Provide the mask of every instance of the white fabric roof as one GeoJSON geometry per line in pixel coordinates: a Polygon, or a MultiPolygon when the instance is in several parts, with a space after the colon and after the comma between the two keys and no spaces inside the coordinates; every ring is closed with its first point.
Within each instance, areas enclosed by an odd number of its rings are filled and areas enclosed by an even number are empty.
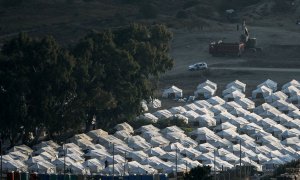
{"type": "Polygon", "coordinates": [[[209,80],[206,80],[206,81],[202,83],[197,86],[197,89],[202,88],[206,86],[208,86],[213,89],[216,90],[217,90],[217,84],[209,80]]]}
{"type": "Polygon", "coordinates": [[[226,88],[232,87],[233,86],[239,89],[244,92],[245,92],[246,88],[246,84],[241,82],[242,81],[236,80],[226,85],[226,88]]]}
{"type": "Polygon", "coordinates": [[[267,79],[267,80],[257,86],[257,88],[264,86],[268,87],[269,88],[274,92],[277,90],[277,83],[269,79],[267,79]]]}

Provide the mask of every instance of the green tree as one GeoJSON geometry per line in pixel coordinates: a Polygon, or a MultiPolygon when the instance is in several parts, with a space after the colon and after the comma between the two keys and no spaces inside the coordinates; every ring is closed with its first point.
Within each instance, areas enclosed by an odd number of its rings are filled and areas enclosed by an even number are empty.
{"type": "Polygon", "coordinates": [[[121,121],[135,118],[141,111],[140,103],[142,99],[147,99],[152,96],[155,88],[155,83],[160,74],[172,68],[173,64],[173,60],[168,56],[169,42],[172,37],[171,33],[167,30],[165,26],[158,25],[147,27],[148,26],[134,24],[128,27],[112,31],[97,32],[93,32],[88,35],[75,47],[73,51],[77,60],[77,64],[80,64],[75,72],[77,80],[80,84],[81,89],[78,89],[78,99],[82,100],[82,104],[86,104],[84,113],[87,114],[86,121],[90,124],[93,115],[97,116],[98,125],[101,127],[110,127],[121,121]],[[95,103],[100,101],[89,102],[96,95],[89,92],[92,86],[99,88],[107,99],[108,104],[103,107],[103,103],[95,103]]]}
{"type": "Polygon", "coordinates": [[[71,114],[70,105],[74,95],[75,83],[71,76],[74,65],[74,58],[65,50],[60,47],[53,38],[47,37],[40,40],[30,38],[25,34],[20,34],[18,38],[13,39],[4,45],[2,49],[2,55],[0,59],[0,85],[1,89],[0,93],[1,103],[0,101],[1,130],[2,134],[9,136],[13,145],[17,139],[15,138],[27,137],[31,133],[35,133],[35,137],[39,137],[39,134],[46,129],[51,134],[67,130],[69,127],[76,128],[73,122],[77,119],[70,118],[71,114]]]}

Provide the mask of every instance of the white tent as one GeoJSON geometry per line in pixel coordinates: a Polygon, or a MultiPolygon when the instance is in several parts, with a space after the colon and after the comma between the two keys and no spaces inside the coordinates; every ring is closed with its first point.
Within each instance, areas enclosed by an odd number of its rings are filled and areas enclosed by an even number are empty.
{"type": "Polygon", "coordinates": [[[134,131],[132,127],[132,125],[131,127],[128,123],[124,122],[120,124],[117,124],[115,127],[115,128],[117,131],[124,130],[130,133],[134,133],[134,131]]]}
{"type": "Polygon", "coordinates": [[[161,110],[159,110],[153,113],[153,115],[157,117],[159,121],[160,120],[167,119],[172,117],[174,115],[172,113],[165,109],[161,110]]]}
{"type": "Polygon", "coordinates": [[[218,135],[222,138],[224,138],[228,140],[233,141],[235,140],[238,134],[235,130],[231,129],[225,129],[223,130],[218,132],[217,135],[218,135]]]}
{"type": "Polygon", "coordinates": [[[231,87],[234,87],[241,90],[243,92],[247,91],[246,90],[246,84],[241,82],[242,81],[236,80],[226,85],[226,87],[227,89],[231,87]]]}
{"type": "Polygon", "coordinates": [[[221,98],[219,96],[215,96],[210,98],[206,101],[209,103],[214,106],[216,105],[220,105],[225,104],[225,101],[221,98]]]}
{"type": "Polygon", "coordinates": [[[144,100],[142,100],[140,104],[141,104],[142,111],[145,112],[149,110],[147,104],[148,103],[144,100]]]}
{"type": "Polygon", "coordinates": [[[279,166],[279,165],[284,164],[284,162],[278,158],[272,158],[272,159],[268,161],[263,163],[263,170],[273,170],[279,166]]]}
{"type": "Polygon", "coordinates": [[[216,148],[217,147],[215,147],[212,145],[208,143],[202,143],[204,144],[199,144],[195,149],[199,150],[201,153],[206,153],[210,152],[216,148]]]}
{"type": "Polygon", "coordinates": [[[281,114],[276,117],[272,119],[278,123],[283,124],[284,124],[288,122],[293,120],[294,119],[290,117],[285,114],[281,114]]]}
{"type": "Polygon", "coordinates": [[[262,121],[257,122],[257,123],[259,126],[264,128],[265,129],[266,129],[277,124],[276,122],[269,118],[265,118],[265,119],[260,120],[262,121]]]}
{"type": "Polygon", "coordinates": [[[140,162],[144,159],[148,158],[149,157],[148,154],[144,153],[146,152],[140,151],[131,151],[133,152],[128,152],[130,153],[126,154],[126,158],[132,160],[140,162]]]}
{"type": "Polygon", "coordinates": [[[279,124],[275,124],[277,125],[273,125],[267,129],[265,130],[270,133],[274,136],[280,138],[280,135],[286,130],[287,130],[285,127],[279,124]]]}
{"type": "Polygon", "coordinates": [[[300,108],[300,93],[299,95],[295,95],[289,98],[288,101],[289,102],[295,105],[299,108],[300,108]]]}
{"type": "Polygon", "coordinates": [[[132,161],[125,164],[125,172],[127,169],[128,174],[152,174],[157,173],[157,170],[155,169],[150,165],[142,165],[136,161],[132,161]]]}
{"type": "Polygon", "coordinates": [[[247,124],[249,124],[249,123],[245,118],[239,117],[234,119],[229,120],[229,122],[238,128],[238,129],[247,124]]]}
{"type": "Polygon", "coordinates": [[[191,110],[189,111],[187,111],[183,113],[184,116],[188,118],[188,122],[191,124],[194,122],[196,122],[196,120],[200,115],[197,113],[191,110]]]}
{"type": "Polygon", "coordinates": [[[295,96],[299,96],[300,92],[300,90],[294,86],[291,86],[287,87],[288,88],[282,90],[282,92],[283,92],[288,96],[290,97],[295,96]]]}
{"type": "Polygon", "coordinates": [[[143,138],[137,135],[138,136],[133,136],[128,138],[127,141],[129,147],[135,150],[141,150],[151,148],[151,144],[149,143],[143,138]]]}
{"type": "Polygon", "coordinates": [[[149,103],[148,102],[148,107],[155,108],[153,109],[159,108],[163,105],[162,104],[160,100],[158,99],[151,99],[149,103]]]}
{"type": "Polygon", "coordinates": [[[76,163],[68,157],[64,158],[65,157],[60,157],[62,158],[59,158],[51,162],[56,168],[56,172],[58,173],[60,172],[62,173],[65,167],[67,167],[74,163],[76,163]]]}
{"type": "Polygon", "coordinates": [[[142,132],[140,136],[147,140],[147,141],[154,137],[162,136],[163,135],[159,132],[155,131],[146,131],[142,132]]]}
{"type": "Polygon", "coordinates": [[[224,112],[228,111],[220,105],[216,105],[208,109],[210,110],[210,111],[214,113],[215,117],[216,116],[223,112],[224,112]]]}
{"type": "Polygon", "coordinates": [[[131,136],[131,135],[128,131],[124,130],[118,130],[120,131],[116,131],[114,134],[114,136],[122,140],[125,140],[131,136]]]}
{"type": "Polygon", "coordinates": [[[152,137],[150,141],[151,146],[154,147],[159,147],[157,146],[162,147],[166,146],[171,142],[165,138],[161,136],[155,136],[157,137],[152,137]]]}
{"type": "Polygon", "coordinates": [[[197,146],[199,144],[197,142],[189,137],[187,137],[182,139],[181,138],[180,142],[183,146],[188,148],[193,147],[193,148],[197,146]]]}
{"type": "Polygon", "coordinates": [[[164,137],[169,140],[169,141],[175,143],[173,142],[177,142],[181,140],[182,139],[187,137],[184,133],[178,132],[170,132],[166,134],[165,133],[164,137]]]}
{"type": "Polygon", "coordinates": [[[255,113],[249,113],[251,114],[247,114],[244,118],[250,122],[255,122],[255,123],[261,120],[262,118],[263,120],[263,118],[255,113]]]}
{"type": "Polygon", "coordinates": [[[212,117],[214,116],[214,113],[208,109],[206,108],[202,108],[195,110],[196,113],[200,115],[208,115],[212,117]]]}
{"type": "Polygon", "coordinates": [[[284,132],[283,131],[281,135],[282,139],[284,139],[292,137],[299,137],[300,135],[300,130],[295,128],[286,130],[284,132]]]}
{"type": "Polygon", "coordinates": [[[270,109],[268,110],[267,110],[264,112],[260,114],[259,115],[265,118],[269,118],[273,119],[277,117],[277,116],[281,114],[281,112],[276,109],[270,109]]]}
{"type": "Polygon", "coordinates": [[[243,106],[241,107],[247,110],[251,110],[255,108],[255,103],[251,100],[247,98],[242,98],[240,99],[235,99],[235,102],[241,106],[243,106]]]}
{"type": "Polygon", "coordinates": [[[277,83],[269,79],[267,79],[267,80],[257,86],[257,88],[264,86],[270,88],[274,93],[277,89],[277,83]]]}
{"type": "Polygon", "coordinates": [[[3,171],[9,171],[7,172],[14,171],[26,171],[27,168],[26,165],[24,165],[21,161],[17,160],[12,160],[14,161],[3,161],[2,168],[3,171]]]}
{"type": "Polygon", "coordinates": [[[278,92],[273,93],[269,96],[265,98],[266,102],[270,103],[274,102],[278,100],[287,100],[288,96],[281,91],[276,91],[278,92]]]}
{"type": "Polygon", "coordinates": [[[269,88],[265,86],[259,86],[258,88],[253,91],[252,92],[252,98],[255,99],[259,99],[263,98],[265,99],[272,94],[272,89],[269,88]]]}
{"type": "Polygon", "coordinates": [[[178,114],[179,113],[180,114],[186,112],[186,109],[185,108],[181,106],[176,106],[178,107],[173,107],[167,110],[173,114],[178,114]]]}
{"type": "Polygon", "coordinates": [[[206,81],[202,83],[197,86],[197,89],[204,88],[202,87],[209,86],[212,90],[213,88],[216,92],[217,88],[217,84],[209,80],[206,80],[206,81]]]}
{"type": "Polygon", "coordinates": [[[150,113],[145,113],[137,117],[138,120],[142,120],[146,121],[150,123],[156,123],[158,120],[158,118],[152,114],[150,113]]]}
{"type": "Polygon", "coordinates": [[[299,109],[294,105],[285,101],[286,100],[278,100],[274,102],[271,105],[275,107],[281,111],[285,113],[289,113],[287,112],[297,110],[299,109]]]}
{"type": "Polygon", "coordinates": [[[221,131],[227,129],[231,129],[235,131],[237,128],[237,127],[228,122],[224,122],[226,123],[223,123],[219,125],[214,128],[215,131],[221,131]]]}
{"type": "Polygon", "coordinates": [[[156,127],[151,124],[147,125],[142,126],[135,131],[139,133],[140,133],[148,131],[154,131],[159,132],[160,130],[160,129],[156,127]]]}
{"type": "Polygon", "coordinates": [[[264,113],[268,110],[276,110],[276,108],[275,108],[269,104],[267,103],[263,103],[263,104],[255,108],[254,108],[253,112],[259,115],[264,113]]]}
{"type": "Polygon", "coordinates": [[[27,155],[27,156],[31,154],[33,151],[31,148],[25,145],[17,145],[19,146],[15,146],[10,149],[9,152],[18,151],[22,153],[23,154],[27,155]]]}
{"type": "Polygon", "coordinates": [[[184,106],[184,107],[187,111],[191,110],[194,111],[202,108],[200,108],[200,107],[193,103],[191,103],[184,106]]]}
{"type": "Polygon", "coordinates": [[[283,144],[287,146],[294,145],[295,144],[299,144],[300,142],[300,141],[299,137],[289,137],[291,138],[286,138],[286,139],[282,141],[282,145],[283,144]]]}
{"type": "Polygon", "coordinates": [[[165,154],[166,153],[162,148],[158,147],[153,147],[155,148],[151,148],[147,150],[144,151],[149,155],[147,156],[159,156],[159,157],[165,154]]]}
{"type": "Polygon", "coordinates": [[[248,123],[250,124],[247,124],[241,127],[240,130],[240,131],[248,134],[252,134],[256,131],[255,130],[259,131],[264,129],[262,127],[257,125],[258,124],[252,123],[248,123]]]}
{"type": "Polygon", "coordinates": [[[105,131],[101,129],[97,129],[95,130],[90,131],[86,134],[89,136],[94,140],[95,140],[99,137],[108,135],[109,134],[105,131]]]}
{"type": "Polygon", "coordinates": [[[202,128],[198,128],[189,133],[190,136],[195,136],[203,134],[214,134],[214,132],[206,127],[200,127],[202,128]]]}
{"type": "Polygon", "coordinates": [[[208,102],[209,101],[203,100],[196,100],[198,101],[194,101],[194,105],[195,104],[201,108],[209,108],[213,106],[213,105],[208,102]]]}
{"type": "Polygon", "coordinates": [[[216,119],[215,119],[212,117],[208,115],[203,115],[199,116],[196,120],[198,121],[199,125],[199,127],[207,127],[216,126],[216,119]]]}
{"type": "Polygon", "coordinates": [[[166,163],[157,156],[153,156],[142,160],[140,163],[144,165],[150,165],[156,169],[161,169],[161,166],[159,165],[166,163]]]}
{"type": "Polygon", "coordinates": [[[28,171],[31,172],[42,173],[43,175],[43,173],[47,174],[56,173],[56,168],[53,164],[40,161],[36,163],[29,167],[28,166],[28,171]]]}
{"type": "Polygon", "coordinates": [[[289,112],[288,115],[290,117],[296,119],[300,119],[300,111],[298,110],[294,110],[296,111],[289,112]]]}
{"type": "Polygon", "coordinates": [[[300,129],[300,120],[298,119],[294,119],[294,120],[287,122],[283,124],[284,126],[290,129],[293,128],[300,129]]]}
{"type": "Polygon", "coordinates": [[[183,130],[175,125],[171,126],[165,128],[161,130],[161,133],[166,134],[172,132],[177,132],[184,133],[184,130],[183,130]]]}
{"type": "Polygon", "coordinates": [[[250,112],[242,108],[236,108],[231,111],[229,112],[233,115],[239,117],[244,117],[249,114],[250,114],[250,112]]]}
{"type": "Polygon", "coordinates": [[[229,112],[236,108],[241,108],[243,107],[234,101],[229,101],[231,102],[227,102],[221,106],[223,107],[229,112]]]}
{"type": "Polygon", "coordinates": [[[236,99],[240,99],[245,98],[245,94],[244,94],[241,92],[237,90],[236,91],[232,91],[234,92],[228,94],[224,96],[224,100],[229,101],[234,101],[236,99]]]}
{"type": "Polygon", "coordinates": [[[186,148],[181,152],[180,153],[187,157],[191,159],[195,159],[194,158],[201,155],[202,153],[199,151],[193,148],[186,148]]]}
{"type": "Polygon", "coordinates": [[[203,99],[203,98],[207,99],[213,97],[215,95],[216,91],[217,90],[213,89],[209,86],[205,86],[201,88],[200,88],[195,91],[194,92],[194,96],[199,99],[203,99]]]}
{"type": "Polygon", "coordinates": [[[9,152],[9,154],[13,159],[18,160],[24,161],[28,159],[30,157],[28,155],[21,153],[23,152],[17,151],[12,151],[14,152],[9,152]]]}
{"type": "Polygon", "coordinates": [[[118,144],[125,145],[124,141],[121,140],[112,135],[108,135],[104,137],[98,137],[97,141],[100,142],[98,143],[106,147],[107,148],[113,145],[114,143],[115,145],[118,144]]]}
{"type": "Polygon", "coordinates": [[[294,79],[292,80],[291,81],[287,83],[282,86],[282,89],[285,89],[289,87],[290,86],[294,86],[298,88],[300,88],[300,84],[299,81],[298,81],[294,79]]]}
{"type": "Polygon", "coordinates": [[[98,173],[103,169],[104,169],[105,164],[97,159],[90,159],[88,160],[83,163],[82,162],[82,166],[86,169],[87,169],[92,173],[98,173]]]}
{"type": "Polygon", "coordinates": [[[164,90],[162,96],[164,98],[182,98],[183,94],[183,91],[177,87],[173,85],[174,86],[172,86],[169,88],[164,90]]]}
{"type": "Polygon", "coordinates": [[[116,154],[122,155],[126,152],[130,152],[134,150],[133,149],[127,146],[129,145],[126,144],[117,144],[113,146],[112,145],[109,147],[108,152],[111,154],[113,154],[113,152],[116,154]]]}
{"type": "Polygon", "coordinates": [[[124,173],[124,168],[123,164],[114,164],[114,168],[113,165],[110,165],[101,171],[102,175],[103,174],[113,175],[114,172],[114,175],[123,175],[124,173]]]}
{"type": "Polygon", "coordinates": [[[233,119],[236,119],[236,117],[230,113],[226,111],[224,112],[222,112],[218,115],[214,117],[216,120],[217,124],[220,124],[221,122],[225,122],[229,121],[233,119]]]}
{"type": "Polygon", "coordinates": [[[99,149],[96,150],[92,150],[86,153],[84,156],[90,158],[95,159],[93,158],[100,160],[107,158],[105,157],[111,155],[110,153],[105,150],[99,149]]]}

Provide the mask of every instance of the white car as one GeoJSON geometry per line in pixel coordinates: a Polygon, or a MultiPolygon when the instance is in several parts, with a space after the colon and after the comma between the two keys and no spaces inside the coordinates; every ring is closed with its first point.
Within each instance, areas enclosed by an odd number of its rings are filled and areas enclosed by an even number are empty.
{"type": "Polygon", "coordinates": [[[192,71],[199,70],[203,70],[208,68],[207,63],[203,62],[200,62],[189,66],[189,70],[192,71]]]}

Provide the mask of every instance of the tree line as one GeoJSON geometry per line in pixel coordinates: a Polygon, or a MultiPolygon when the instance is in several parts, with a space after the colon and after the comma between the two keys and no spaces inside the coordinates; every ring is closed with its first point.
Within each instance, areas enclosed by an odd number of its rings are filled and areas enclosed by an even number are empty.
{"type": "Polygon", "coordinates": [[[163,25],[156,25],[148,26],[137,24],[133,24],[127,27],[99,32],[94,31],[88,34],[75,45],[68,48],[62,47],[53,37],[33,38],[23,33],[7,42],[3,46],[0,53],[0,127],[1,139],[10,139],[11,146],[20,140],[26,144],[35,143],[42,132],[46,132],[49,137],[53,138],[68,132],[77,132],[84,127],[88,130],[93,123],[99,128],[109,128],[118,123],[135,118],[142,110],[140,104],[142,99],[148,100],[153,95],[159,76],[173,67],[173,60],[168,54],[170,41],[173,34],[163,25]]]}

